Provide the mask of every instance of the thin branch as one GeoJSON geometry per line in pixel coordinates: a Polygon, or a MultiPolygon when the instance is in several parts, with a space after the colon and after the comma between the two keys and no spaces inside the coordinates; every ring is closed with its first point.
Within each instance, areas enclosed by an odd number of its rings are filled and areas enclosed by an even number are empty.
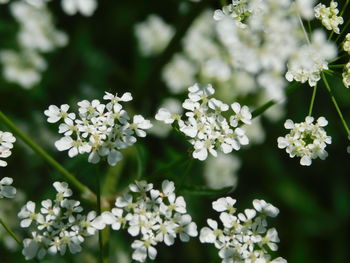
{"type": "Polygon", "coordinates": [[[13,132],[15,136],[19,138],[27,145],[36,153],[40,156],[50,165],[56,170],[72,185],[80,192],[85,200],[93,203],[96,199],[96,195],[86,186],[77,179],[73,174],[68,171],[52,157],[43,149],[30,138],[26,135],[17,127],[15,123],[10,120],[1,110],[0,112],[0,120],[13,132]]]}
{"type": "Polygon", "coordinates": [[[340,118],[343,125],[348,135],[350,135],[350,130],[345,120],[338,104],[335,98],[328,82],[326,77],[324,73],[322,72],[321,76],[322,76],[323,81],[330,95],[332,101],[340,118]]]}

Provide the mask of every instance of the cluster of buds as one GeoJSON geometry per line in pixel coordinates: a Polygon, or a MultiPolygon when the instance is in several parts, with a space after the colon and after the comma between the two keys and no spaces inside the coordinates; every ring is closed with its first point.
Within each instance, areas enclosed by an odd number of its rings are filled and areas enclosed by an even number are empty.
{"type": "Polygon", "coordinates": [[[325,5],[321,3],[319,4],[314,8],[315,12],[315,17],[321,21],[324,27],[328,30],[332,30],[336,33],[338,34],[340,33],[339,26],[340,25],[344,23],[343,17],[339,16],[338,17],[339,10],[337,9],[338,3],[331,0],[330,7],[326,7],[325,5]]]}

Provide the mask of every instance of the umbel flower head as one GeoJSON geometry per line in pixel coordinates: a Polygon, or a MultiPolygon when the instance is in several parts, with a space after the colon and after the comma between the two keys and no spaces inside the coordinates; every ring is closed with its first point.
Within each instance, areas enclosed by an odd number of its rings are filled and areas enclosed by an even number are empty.
{"type": "Polygon", "coordinates": [[[73,157],[79,154],[89,153],[88,161],[92,163],[98,163],[102,157],[106,157],[109,164],[113,166],[122,159],[122,153],[118,150],[126,148],[134,144],[137,140],[135,136],[142,137],[146,137],[146,130],[152,127],[151,122],[140,115],[135,115],[131,121],[129,115],[123,108],[121,103],[131,101],[132,97],[130,93],[125,93],[120,97],[107,92],[103,98],[108,103],[104,104],[97,100],[89,101],[85,100],[78,102],[79,112],[78,114],[68,112],[70,107],[66,104],[59,106],[52,105],[43,113],[48,117],[47,121],[51,123],[55,123],[59,121],[63,121],[59,127],[59,133],[64,136],[55,143],[56,148],[60,151],[68,150],[68,156],[73,157]]]}
{"type": "Polygon", "coordinates": [[[321,78],[321,71],[328,69],[328,61],[336,57],[337,51],[335,45],[327,40],[326,35],[323,31],[319,30],[315,30],[311,37],[311,43],[306,44],[297,49],[292,55],[287,64],[287,68],[288,70],[285,76],[287,80],[291,82],[294,80],[303,83],[307,82],[312,87],[316,85],[321,78]]]}
{"type": "Polygon", "coordinates": [[[349,88],[350,84],[350,62],[348,62],[344,67],[342,75],[343,83],[346,88],[349,88]]]}
{"type": "Polygon", "coordinates": [[[0,163],[0,167],[3,167],[7,166],[7,162],[3,160],[1,160],[1,158],[8,158],[11,154],[11,149],[13,148],[13,144],[16,140],[12,133],[0,131],[0,163]]]}
{"type": "Polygon", "coordinates": [[[170,113],[167,109],[161,108],[156,115],[155,118],[168,124],[177,123],[180,132],[189,137],[189,142],[194,146],[193,157],[202,161],[207,159],[209,153],[216,157],[218,149],[226,154],[240,149],[241,145],[247,145],[249,140],[245,133],[244,129],[240,128],[238,124],[251,124],[252,116],[247,106],[242,106],[236,102],[230,106],[215,98],[211,98],[215,91],[211,85],[201,86],[197,84],[189,88],[188,98],[183,102],[182,106],[187,112],[182,116],[170,113]],[[232,112],[229,118],[225,118],[226,112],[230,110],[230,107],[232,112]]]}
{"type": "Polygon", "coordinates": [[[280,211],[277,208],[263,200],[254,200],[253,205],[254,209],[245,209],[243,213],[236,214],[236,208],[234,207],[236,200],[229,197],[225,197],[213,202],[212,205],[214,210],[220,213],[220,219],[222,226],[219,225],[217,221],[210,219],[207,220],[209,227],[202,228],[200,232],[200,241],[203,243],[209,243],[214,244],[219,251],[219,256],[222,260],[222,263],[246,262],[253,263],[286,263],[287,261],[280,257],[272,260],[269,251],[277,251],[278,247],[277,244],[279,241],[277,230],[274,228],[267,229],[267,217],[276,217],[280,211]]]}
{"type": "Polygon", "coordinates": [[[131,192],[116,199],[115,206],[110,212],[105,212],[95,220],[95,226],[101,230],[107,225],[111,225],[113,230],[126,229],[131,236],[139,238],[133,242],[131,246],[134,250],[132,257],[135,261],[144,262],[148,257],[152,260],[156,259],[157,251],[155,247],[158,243],[164,242],[168,246],[173,245],[177,236],[184,242],[189,241],[190,237],[194,237],[198,234],[196,225],[192,220],[191,216],[187,213],[185,199],[181,196],[176,197],[174,183],[165,179],[162,184],[162,191],[153,189],[153,184],[149,184],[145,181],[137,181],[129,186],[131,192]]]}
{"type": "Polygon", "coordinates": [[[284,127],[291,132],[284,137],[278,137],[278,146],[281,150],[285,148],[287,152],[291,158],[300,157],[300,164],[306,166],[310,166],[313,159],[319,158],[323,160],[329,155],[325,150],[326,145],[331,143],[331,137],[327,136],[326,132],[323,128],[328,124],[328,121],[323,117],[318,118],[316,123],[314,123],[314,118],[310,116],[305,117],[305,122],[295,123],[291,120],[286,120],[284,127]]]}
{"type": "Polygon", "coordinates": [[[246,27],[246,24],[244,24],[245,20],[251,15],[252,11],[252,10],[248,5],[248,1],[246,0],[232,0],[232,4],[230,4],[226,6],[224,6],[222,10],[216,10],[214,13],[214,19],[217,20],[221,20],[225,18],[229,18],[234,20],[239,27],[244,28],[246,27]]]}
{"type": "Polygon", "coordinates": [[[80,205],[81,202],[69,199],[73,192],[69,189],[67,182],[55,182],[53,185],[57,192],[55,200],[48,199],[41,202],[41,207],[37,209],[35,203],[31,201],[27,202],[22,208],[18,215],[21,220],[20,225],[24,228],[31,228],[31,238],[24,239],[22,253],[27,261],[34,258],[42,259],[47,253],[64,255],[68,249],[73,254],[77,253],[81,251],[81,245],[84,241],[85,237],[94,235],[96,230],[93,224],[96,214],[93,210],[86,215],[82,215],[83,209],[80,205]]]}
{"type": "Polygon", "coordinates": [[[348,33],[345,38],[345,40],[343,44],[343,50],[346,52],[350,55],[350,33],[348,33]]]}
{"type": "Polygon", "coordinates": [[[321,21],[323,25],[326,29],[331,30],[338,34],[340,33],[339,26],[339,25],[343,24],[344,20],[341,16],[337,16],[339,12],[337,8],[338,4],[337,2],[331,1],[330,6],[327,8],[324,4],[320,3],[314,8],[315,12],[315,17],[321,21]]]}
{"type": "Polygon", "coordinates": [[[0,180],[0,199],[5,198],[14,198],[14,197],[16,193],[16,188],[12,186],[11,186],[13,182],[13,179],[9,177],[5,177],[0,180]]]}

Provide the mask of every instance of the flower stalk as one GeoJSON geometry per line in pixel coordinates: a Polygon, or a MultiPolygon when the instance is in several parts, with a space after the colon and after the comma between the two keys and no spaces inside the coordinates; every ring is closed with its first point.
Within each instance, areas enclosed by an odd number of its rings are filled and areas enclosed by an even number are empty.
{"type": "Polygon", "coordinates": [[[17,127],[15,123],[10,120],[1,110],[0,113],[0,121],[1,121],[12,130],[13,133],[19,138],[36,153],[40,156],[50,165],[56,170],[71,184],[80,192],[84,200],[93,203],[96,199],[96,195],[86,186],[76,178],[73,174],[68,171],[52,157],[43,149],[29,137],[17,127]]]}

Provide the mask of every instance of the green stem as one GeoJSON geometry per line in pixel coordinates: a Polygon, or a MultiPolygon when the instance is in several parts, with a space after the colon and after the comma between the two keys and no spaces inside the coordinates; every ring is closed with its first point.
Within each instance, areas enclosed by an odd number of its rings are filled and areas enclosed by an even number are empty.
{"type": "MultiPolygon", "coordinates": [[[[102,212],[101,209],[101,192],[100,179],[100,175],[98,170],[96,173],[96,187],[97,205],[97,212],[98,216],[100,216],[102,212]]],[[[102,230],[99,230],[98,233],[99,251],[99,262],[102,263],[104,262],[103,243],[102,230]]]]}
{"type": "Polygon", "coordinates": [[[0,223],[7,232],[16,242],[19,246],[22,246],[22,242],[20,240],[10,227],[0,218],[0,223]]]}
{"type": "Polygon", "coordinates": [[[310,44],[310,40],[305,28],[303,22],[299,13],[299,12],[297,13],[298,19],[300,24],[306,39],[308,43],[309,44],[310,44]]]}
{"type": "Polygon", "coordinates": [[[312,116],[313,108],[316,95],[317,91],[317,86],[316,84],[313,88],[313,91],[310,105],[309,110],[308,116],[312,116]]]}
{"type": "Polygon", "coordinates": [[[73,174],[68,171],[54,159],[43,149],[30,138],[26,135],[0,110],[0,121],[1,121],[10,128],[12,132],[26,144],[36,153],[40,156],[50,165],[65,177],[65,179],[77,189],[82,195],[84,199],[90,202],[95,202],[96,198],[95,194],[86,186],[77,179],[73,174]]]}
{"type": "Polygon", "coordinates": [[[336,42],[338,42],[341,37],[345,32],[347,28],[350,24],[350,20],[349,18],[343,27],[342,30],[338,36],[337,37],[335,41],[336,42]]]}
{"type": "Polygon", "coordinates": [[[342,68],[346,66],[346,64],[339,64],[335,65],[329,65],[329,68],[342,68]]]}
{"type": "Polygon", "coordinates": [[[193,164],[194,162],[194,157],[193,159],[191,155],[191,157],[188,161],[184,172],[180,178],[177,188],[177,191],[175,192],[179,192],[182,188],[184,184],[185,180],[187,176],[190,172],[193,164]]]}
{"type": "Polygon", "coordinates": [[[346,2],[343,7],[340,13],[340,16],[342,16],[346,9],[348,4],[349,4],[350,0],[346,0],[346,2]]]}
{"type": "Polygon", "coordinates": [[[322,72],[321,76],[322,76],[323,81],[330,95],[332,101],[340,118],[345,129],[348,135],[350,136],[350,131],[345,120],[336,100],[331,89],[326,77],[324,73],[322,72]]]}
{"type": "MultiPolygon", "coordinates": [[[[15,241],[20,247],[23,247],[23,245],[20,239],[8,225],[0,218],[0,226],[1,224],[6,231],[15,241]]],[[[39,259],[35,258],[32,260],[37,263],[40,263],[39,259]]]]}

